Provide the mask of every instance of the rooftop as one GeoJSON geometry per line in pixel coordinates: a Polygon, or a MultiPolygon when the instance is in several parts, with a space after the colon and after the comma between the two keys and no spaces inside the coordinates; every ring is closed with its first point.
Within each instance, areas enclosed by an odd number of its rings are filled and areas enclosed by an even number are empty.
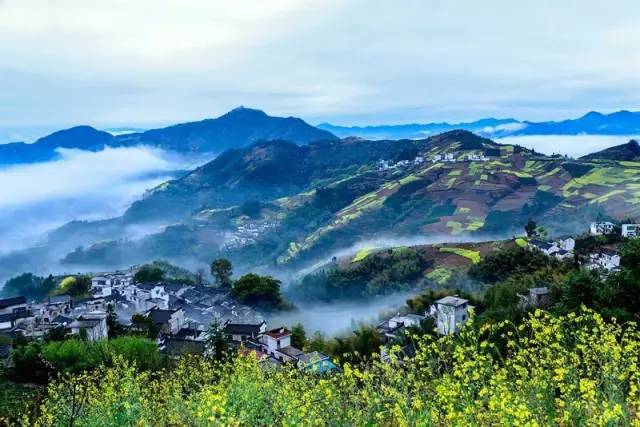
{"type": "Polygon", "coordinates": [[[266,336],[267,335],[275,339],[280,339],[291,335],[291,331],[290,331],[285,328],[277,328],[266,332],[266,336]]]}
{"type": "Polygon", "coordinates": [[[285,346],[287,347],[283,347],[278,350],[279,352],[288,356],[294,359],[300,359],[298,358],[305,354],[304,353],[303,351],[297,348],[290,346],[285,346]]]}
{"type": "Polygon", "coordinates": [[[263,326],[264,322],[258,324],[251,324],[231,323],[227,323],[224,327],[224,332],[231,335],[250,335],[254,336],[259,334],[262,326],[263,326]]]}
{"type": "Polygon", "coordinates": [[[24,304],[28,303],[26,297],[22,296],[16,296],[18,297],[13,297],[4,299],[0,299],[0,309],[2,309],[10,307],[16,305],[24,304]]]}
{"type": "Polygon", "coordinates": [[[456,307],[461,306],[469,302],[468,301],[468,300],[455,296],[447,296],[436,301],[436,304],[451,306],[456,307]]]}
{"type": "Polygon", "coordinates": [[[169,322],[171,318],[178,310],[170,310],[154,308],[147,312],[147,317],[149,317],[154,323],[159,324],[164,324],[169,322]]]}
{"type": "Polygon", "coordinates": [[[542,295],[547,294],[549,293],[549,289],[546,287],[539,287],[535,288],[531,288],[530,287],[529,292],[537,295],[542,295]]]}

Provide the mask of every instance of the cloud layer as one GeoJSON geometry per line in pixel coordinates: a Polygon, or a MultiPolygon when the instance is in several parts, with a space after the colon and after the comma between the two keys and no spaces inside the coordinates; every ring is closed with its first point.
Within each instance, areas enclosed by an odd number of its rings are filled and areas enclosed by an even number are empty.
{"type": "Polygon", "coordinates": [[[365,124],[441,120],[459,121],[491,116],[544,120],[578,116],[589,110],[637,109],[640,89],[637,71],[640,67],[640,11],[636,0],[571,0],[563,2],[548,0],[515,4],[507,0],[492,1],[490,5],[473,1],[436,1],[374,2],[362,0],[259,1],[157,0],[124,1],[70,0],[5,0],[0,3],[0,126],[55,123],[56,127],[81,123],[98,125],[167,123],[218,115],[240,104],[263,108],[275,114],[298,115],[313,122],[329,121],[341,124],[365,124]]]}
{"type": "Polygon", "coordinates": [[[182,159],[169,157],[162,151],[145,147],[109,148],[96,153],[77,150],[59,150],[60,158],[56,161],[9,167],[0,169],[0,234],[2,238],[0,252],[27,246],[43,232],[74,219],[103,219],[121,214],[131,202],[142,195],[144,191],[170,178],[170,172],[192,166],[182,159]]]}

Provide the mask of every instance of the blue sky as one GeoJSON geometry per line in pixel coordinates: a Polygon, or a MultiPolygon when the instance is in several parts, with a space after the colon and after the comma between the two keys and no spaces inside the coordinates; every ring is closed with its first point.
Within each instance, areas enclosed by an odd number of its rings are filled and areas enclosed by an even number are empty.
{"type": "Polygon", "coordinates": [[[297,115],[315,124],[324,121],[342,124],[360,124],[467,120],[490,116],[540,120],[579,116],[589,110],[611,111],[622,109],[640,110],[640,5],[637,0],[581,0],[520,2],[493,0],[483,2],[434,0],[416,1],[269,1],[55,0],[0,0],[0,129],[30,127],[57,128],[83,123],[101,127],[120,125],[149,126],[216,116],[240,104],[260,108],[274,115],[297,115]]]}

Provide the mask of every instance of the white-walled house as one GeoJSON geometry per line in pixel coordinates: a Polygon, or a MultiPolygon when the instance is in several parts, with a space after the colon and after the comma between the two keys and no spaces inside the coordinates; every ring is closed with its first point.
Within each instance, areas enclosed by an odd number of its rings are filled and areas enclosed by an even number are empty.
{"type": "Polygon", "coordinates": [[[614,224],[610,222],[592,222],[590,226],[590,235],[596,236],[597,235],[601,235],[612,234],[614,231],[614,224]]]}
{"type": "Polygon", "coordinates": [[[573,252],[575,248],[575,239],[574,239],[570,237],[569,238],[562,240],[558,242],[561,249],[566,251],[569,252],[573,252]]]}
{"type": "Polygon", "coordinates": [[[619,254],[615,251],[610,249],[603,249],[598,253],[590,254],[590,262],[587,266],[588,269],[597,269],[602,268],[606,270],[611,271],[619,268],[621,259],[619,254]]]}
{"type": "Polygon", "coordinates": [[[456,333],[463,324],[467,322],[469,305],[467,300],[456,296],[447,296],[436,301],[430,308],[430,315],[436,320],[438,333],[442,335],[446,335],[456,333]]]}
{"type": "Polygon", "coordinates": [[[553,255],[556,252],[561,251],[560,247],[553,242],[545,242],[533,239],[528,242],[528,247],[532,249],[536,249],[540,251],[549,256],[553,255]]]}
{"type": "Polygon", "coordinates": [[[622,224],[621,236],[629,238],[634,238],[640,236],[640,224],[622,224]]]}
{"type": "Polygon", "coordinates": [[[164,335],[170,335],[175,334],[182,328],[185,323],[185,315],[183,309],[172,310],[153,308],[146,313],[146,314],[159,329],[160,333],[164,335]]]}
{"type": "Polygon", "coordinates": [[[91,341],[95,341],[108,338],[107,315],[104,311],[92,311],[81,315],[67,326],[72,335],[80,335],[83,330],[87,340],[91,341]]]}

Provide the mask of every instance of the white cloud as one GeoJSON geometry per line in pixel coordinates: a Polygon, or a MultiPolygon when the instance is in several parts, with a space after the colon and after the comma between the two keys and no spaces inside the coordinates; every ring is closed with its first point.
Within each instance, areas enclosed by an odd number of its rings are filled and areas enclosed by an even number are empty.
{"type": "Polygon", "coordinates": [[[614,136],[592,135],[533,135],[531,136],[522,136],[508,137],[496,140],[497,142],[505,144],[515,144],[530,148],[542,153],[550,155],[554,153],[565,154],[576,158],[588,154],[592,153],[617,145],[623,144],[634,138],[633,136],[614,136]]]}
{"type": "Polygon", "coordinates": [[[527,123],[507,123],[492,127],[488,126],[482,129],[484,133],[489,134],[504,131],[515,131],[523,129],[527,127],[527,123]]]}
{"type": "Polygon", "coordinates": [[[0,111],[0,125],[37,124],[141,124],[178,121],[216,115],[240,104],[260,107],[277,114],[299,115],[313,122],[326,120],[352,124],[441,120],[458,121],[490,116],[509,116],[538,121],[579,115],[589,110],[634,109],[640,96],[640,83],[636,77],[640,57],[629,53],[640,51],[637,23],[640,19],[637,0],[571,0],[564,2],[545,0],[516,5],[508,0],[497,0],[488,5],[473,1],[446,2],[439,0],[395,2],[346,1],[338,0],[271,1],[145,0],[136,1],[58,0],[7,0],[0,4],[0,93],[4,94],[0,111]]]}
{"type": "Polygon", "coordinates": [[[194,167],[192,163],[179,158],[170,158],[160,150],[143,147],[127,148],[109,148],[96,153],[77,150],[60,150],[58,160],[41,163],[0,168],[0,234],[2,238],[0,245],[0,253],[31,245],[46,231],[75,219],[103,219],[119,215],[146,190],[167,180],[171,171],[194,167]]]}

